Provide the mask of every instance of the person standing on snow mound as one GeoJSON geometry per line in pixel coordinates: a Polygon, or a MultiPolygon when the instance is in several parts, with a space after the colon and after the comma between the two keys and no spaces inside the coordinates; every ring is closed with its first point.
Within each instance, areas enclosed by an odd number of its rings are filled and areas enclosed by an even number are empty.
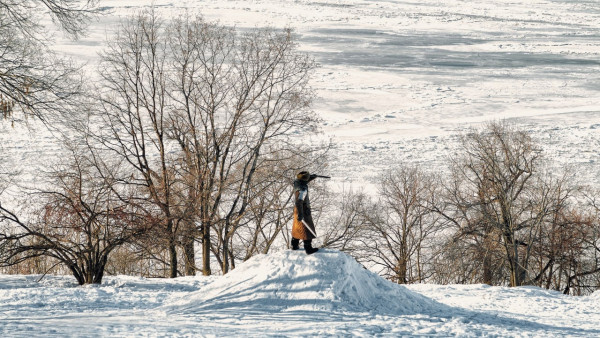
{"type": "Polygon", "coordinates": [[[319,176],[317,175],[312,175],[307,171],[302,171],[297,174],[297,178],[294,182],[294,192],[295,198],[294,217],[292,229],[292,238],[291,242],[292,250],[299,250],[299,241],[303,240],[305,250],[308,255],[312,254],[318,251],[318,248],[312,248],[312,241],[316,236],[316,230],[312,219],[308,194],[308,183],[319,176]]]}

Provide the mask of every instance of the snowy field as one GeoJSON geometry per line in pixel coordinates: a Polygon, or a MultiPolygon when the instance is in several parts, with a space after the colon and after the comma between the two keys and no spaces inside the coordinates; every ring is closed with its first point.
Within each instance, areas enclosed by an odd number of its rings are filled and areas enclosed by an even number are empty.
{"type": "MultiPolygon", "coordinates": [[[[206,18],[243,29],[266,25],[295,28],[301,50],[311,54],[320,64],[312,84],[318,97],[313,108],[324,119],[323,136],[333,140],[336,146],[329,173],[334,184],[369,181],[382,170],[402,162],[419,163],[431,170],[440,170],[461,132],[490,120],[507,119],[527,130],[538,140],[555,167],[574,165],[580,179],[600,187],[600,2],[595,0],[422,0],[418,1],[316,0],[194,1],[154,0],[157,11],[166,18],[188,11],[202,13],[206,18]]],[[[504,288],[479,285],[432,285],[394,286],[361,267],[345,254],[327,250],[306,258],[305,253],[288,251],[253,258],[224,277],[161,280],[132,277],[107,277],[103,286],[76,287],[73,277],[47,276],[38,283],[39,276],[0,276],[0,337],[59,336],[239,336],[401,336],[406,335],[445,336],[600,337],[600,294],[574,298],[538,288],[504,288]]],[[[31,179],[42,164],[59,161],[50,134],[0,124],[0,167],[21,171],[31,179]]],[[[152,2],[139,0],[101,0],[103,16],[91,25],[89,35],[75,42],[59,38],[55,48],[81,62],[87,62],[91,73],[106,40],[113,32],[120,17],[132,14],[152,2]]]]}
{"type": "MultiPolygon", "coordinates": [[[[558,166],[574,164],[587,182],[600,183],[600,2],[580,0],[553,1],[509,0],[429,0],[419,1],[311,0],[201,1],[154,1],[165,17],[176,15],[186,8],[198,11],[209,19],[242,29],[260,26],[293,27],[298,35],[301,49],[313,55],[321,66],[312,82],[318,96],[314,108],[324,120],[324,131],[337,145],[331,172],[338,182],[370,179],[394,163],[404,162],[420,163],[432,169],[443,164],[458,134],[467,128],[490,120],[507,119],[530,131],[558,166]]],[[[146,1],[103,1],[108,16],[94,27],[89,37],[78,43],[95,48],[77,48],[80,59],[94,59],[88,52],[101,50],[102,40],[114,22],[113,15],[133,12],[146,1]]],[[[67,45],[60,50],[75,50],[67,45]]]]}
{"type": "MultiPolygon", "coordinates": [[[[315,57],[320,65],[312,84],[318,97],[313,108],[323,119],[323,137],[332,139],[336,144],[329,173],[334,177],[333,184],[371,182],[381,171],[401,162],[418,163],[434,171],[445,167],[445,160],[454,147],[458,134],[487,121],[506,119],[529,131],[540,143],[555,167],[574,165],[582,181],[600,186],[600,2],[592,0],[433,0],[411,1],[322,0],[186,1],[158,0],[102,0],[100,4],[103,15],[91,25],[88,36],[74,42],[59,37],[55,49],[73,57],[76,61],[88,63],[91,75],[108,36],[113,33],[121,17],[133,14],[152,3],[164,18],[180,15],[186,11],[242,29],[264,26],[279,28],[292,27],[298,35],[299,48],[315,57]]],[[[34,162],[51,163],[55,157],[40,157],[40,153],[49,154],[53,152],[45,135],[38,133],[31,135],[4,125],[0,138],[8,158],[15,159],[13,167],[26,171],[35,170],[34,162]]]]}
{"type": "Polygon", "coordinates": [[[174,279],[147,279],[135,277],[108,277],[102,286],[77,287],[73,278],[48,276],[38,283],[39,276],[0,276],[0,337],[14,337],[175,336],[233,336],[238,337],[291,336],[396,336],[595,337],[600,336],[600,293],[584,297],[565,296],[557,292],[531,287],[505,288],[482,285],[422,285],[400,286],[387,281],[363,268],[349,256],[337,251],[325,250],[308,257],[301,251],[285,251],[254,257],[223,277],[189,277],[174,279]]]}

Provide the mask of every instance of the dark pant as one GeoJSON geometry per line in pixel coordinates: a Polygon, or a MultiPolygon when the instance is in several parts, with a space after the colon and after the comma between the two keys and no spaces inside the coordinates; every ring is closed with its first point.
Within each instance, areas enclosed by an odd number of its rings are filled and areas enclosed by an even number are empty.
{"type": "Polygon", "coordinates": [[[292,238],[291,241],[292,248],[293,250],[297,250],[299,248],[299,244],[300,240],[295,238],[292,238]]]}
{"type": "MultiPolygon", "coordinates": [[[[295,250],[299,249],[299,244],[300,240],[292,237],[291,241],[292,249],[295,250]]],[[[303,240],[304,248],[306,250],[312,250],[312,239],[308,240],[303,240]]]]}

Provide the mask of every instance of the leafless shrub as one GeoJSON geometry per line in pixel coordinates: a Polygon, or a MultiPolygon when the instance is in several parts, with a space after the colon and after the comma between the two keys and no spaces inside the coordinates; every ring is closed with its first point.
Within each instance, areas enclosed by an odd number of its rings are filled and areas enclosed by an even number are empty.
{"type": "Polygon", "coordinates": [[[40,257],[49,257],[68,269],[75,277],[79,284],[101,283],[107,261],[112,251],[145,231],[144,213],[136,209],[136,204],[127,198],[131,197],[126,191],[116,194],[118,182],[109,180],[97,172],[95,166],[74,151],[71,163],[50,172],[52,187],[33,193],[29,204],[33,206],[26,215],[27,219],[23,219],[0,204],[0,223],[4,226],[0,239],[3,248],[0,259],[1,264],[9,266],[40,257]]]}

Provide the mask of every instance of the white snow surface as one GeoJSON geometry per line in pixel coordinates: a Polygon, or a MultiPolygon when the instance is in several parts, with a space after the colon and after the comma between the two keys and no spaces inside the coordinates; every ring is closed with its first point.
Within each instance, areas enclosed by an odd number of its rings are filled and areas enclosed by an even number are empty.
{"type": "Polygon", "coordinates": [[[108,336],[113,337],[146,336],[233,336],[238,337],[273,336],[441,336],[564,337],[591,337],[600,335],[600,305],[598,293],[583,297],[567,296],[557,292],[531,287],[508,288],[483,285],[413,285],[405,286],[394,284],[365,269],[348,255],[335,250],[322,250],[310,256],[301,251],[282,251],[253,257],[225,276],[213,277],[188,277],[173,279],[149,279],[127,276],[108,277],[101,286],[81,286],[74,285],[74,278],[65,276],[47,276],[38,282],[39,276],[16,276],[0,275],[0,337],[48,336],[59,337],[71,336],[80,337],[108,336]]]}
{"type": "Polygon", "coordinates": [[[395,315],[402,315],[425,311],[433,312],[440,305],[403,287],[390,283],[359,265],[352,257],[338,251],[322,250],[308,257],[303,251],[284,251],[269,255],[255,256],[223,277],[218,282],[206,286],[202,291],[187,296],[172,307],[171,313],[189,313],[198,314],[210,312],[214,309],[231,308],[242,311],[247,310],[273,312],[299,313],[303,311],[329,313],[352,311],[368,311],[376,313],[391,313],[395,315]],[[230,303],[229,299],[235,299],[234,304],[230,303]]]}
{"type": "MultiPolygon", "coordinates": [[[[489,120],[506,119],[526,130],[540,143],[556,168],[572,164],[581,180],[600,187],[600,0],[387,0],[261,0],[245,1],[101,0],[103,15],[90,26],[89,34],[76,42],[58,37],[55,49],[89,65],[90,81],[100,53],[120,19],[152,4],[166,19],[188,11],[243,29],[267,25],[277,28],[294,27],[301,50],[312,55],[321,64],[311,84],[317,94],[314,109],[323,119],[323,136],[337,143],[329,172],[333,183],[358,185],[370,182],[383,170],[403,162],[418,163],[433,171],[443,170],[445,159],[454,149],[458,134],[489,120]]],[[[324,249],[311,257],[301,252],[283,251],[253,258],[223,277],[188,277],[171,280],[108,275],[101,286],[77,286],[72,276],[28,276],[0,276],[0,337],[129,336],[403,336],[600,337],[600,293],[578,298],[532,287],[508,288],[479,285],[394,285],[362,268],[348,255],[324,249]]],[[[60,161],[58,146],[43,128],[28,129],[0,123],[0,171],[22,171],[19,181],[35,182],[39,169],[60,161]]]]}
{"type": "MultiPolygon", "coordinates": [[[[334,185],[370,186],[382,171],[400,163],[416,163],[432,171],[442,171],[446,166],[446,158],[456,147],[457,135],[490,120],[505,119],[528,131],[542,146],[554,169],[573,165],[580,181],[600,187],[600,1],[580,0],[394,0],[380,1],[358,0],[260,0],[247,1],[207,0],[101,0],[100,7],[102,15],[90,25],[87,36],[73,42],[57,34],[56,50],[88,65],[91,81],[101,52],[123,18],[150,6],[166,20],[184,13],[201,14],[208,19],[243,30],[255,27],[293,28],[297,35],[300,50],[313,56],[320,65],[311,83],[317,96],[313,108],[323,120],[323,137],[336,143],[328,173],[334,185]]],[[[0,126],[0,162],[9,162],[11,169],[22,170],[26,177],[36,176],[40,166],[57,162],[57,148],[38,131],[29,136],[21,129],[0,126]]]]}

